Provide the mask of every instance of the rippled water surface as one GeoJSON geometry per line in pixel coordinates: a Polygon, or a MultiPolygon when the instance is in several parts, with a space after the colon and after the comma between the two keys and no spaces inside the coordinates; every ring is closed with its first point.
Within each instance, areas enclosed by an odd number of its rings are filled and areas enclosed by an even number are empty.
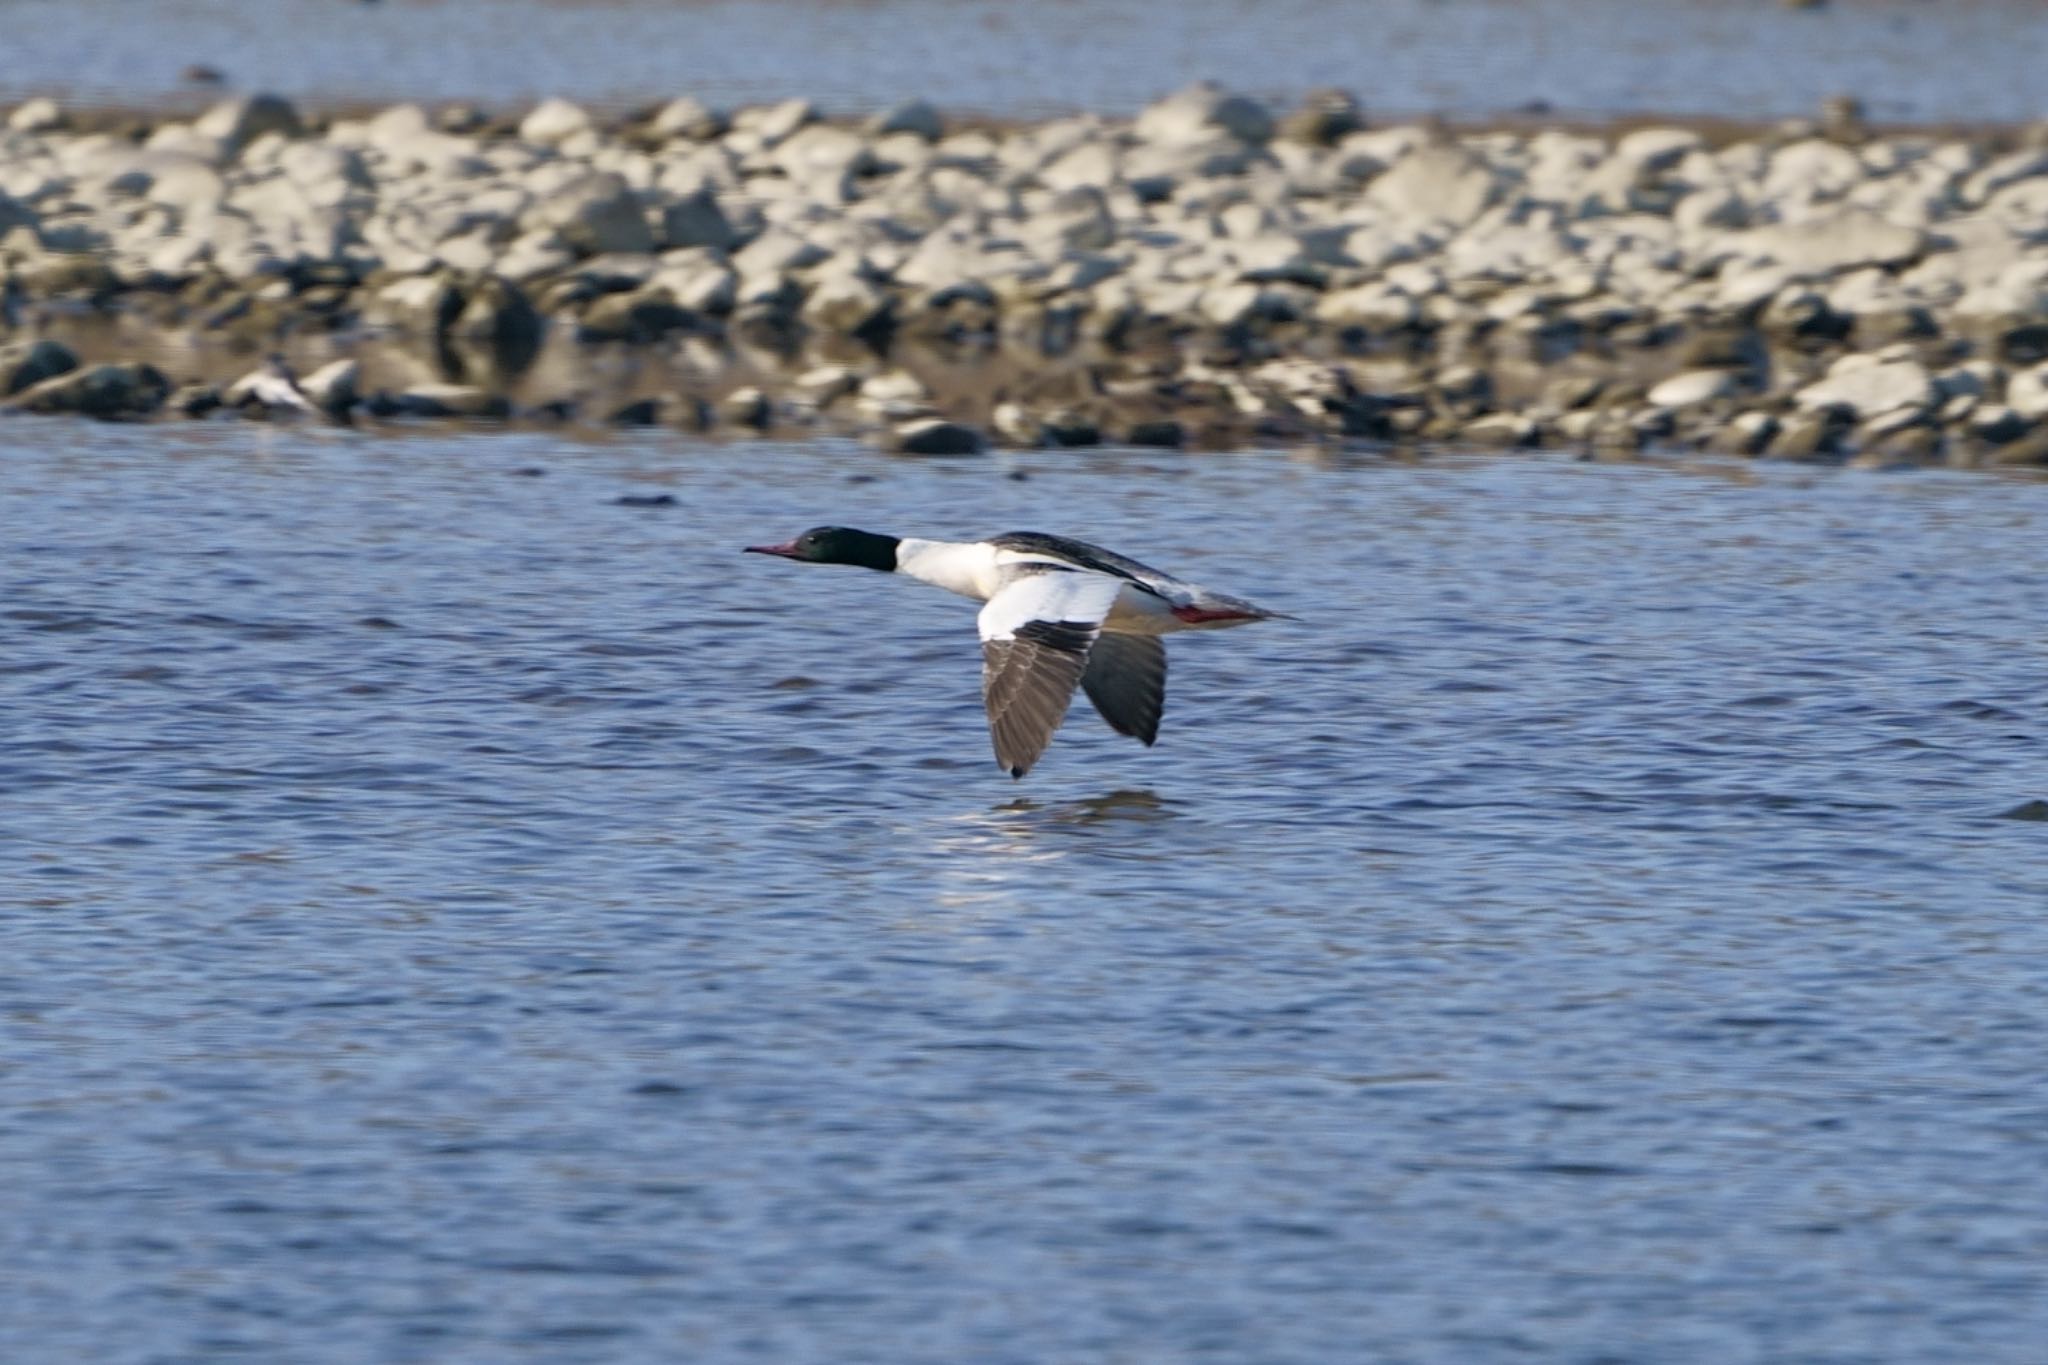
{"type": "Polygon", "coordinates": [[[508,104],[554,94],[613,104],[689,92],[720,102],[808,96],[840,111],[862,112],[917,95],[956,109],[1015,115],[1058,110],[1127,111],[1199,77],[1289,101],[1317,85],[1354,89],[1373,110],[1490,116],[1534,102],[1587,114],[1676,113],[1741,118],[1813,114],[1823,96],[1850,91],[1884,120],[2029,120],[2048,114],[2039,75],[2048,29],[2040,0],[1848,0],[1806,11],[1772,0],[1213,0],[631,0],[400,0],[367,5],[330,0],[61,0],[14,0],[0,53],[0,97],[43,91],[126,104],[213,93],[185,83],[193,63],[217,70],[231,86],[317,99],[466,99],[508,104]]]}
{"type": "Polygon", "coordinates": [[[389,438],[248,428],[124,429],[19,420],[0,428],[0,1352],[9,1362],[422,1361],[2035,1361],[2048,1334],[2048,823],[2004,816],[2048,795],[2048,485],[1988,477],[1447,459],[1418,464],[1096,453],[908,464],[841,447],[691,446],[669,437],[578,447],[531,435],[389,438]],[[986,752],[970,604],[884,576],[737,556],[738,546],[828,520],[944,536],[1032,526],[1088,536],[1306,619],[1177,640],[1165,733],[1147,752],[1078,711],[1037,772],[1012,784],[986,752]]]}

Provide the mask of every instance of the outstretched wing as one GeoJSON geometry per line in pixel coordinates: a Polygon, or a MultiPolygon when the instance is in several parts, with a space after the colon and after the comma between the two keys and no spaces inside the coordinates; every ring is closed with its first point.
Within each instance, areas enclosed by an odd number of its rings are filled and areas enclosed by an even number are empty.
{"type": "Polygon", "coordinates": [[[1158,636],[1104,633],[1096,640],[1081,677],[1081,686],[1104,720],[1119,733],[1136,738],[1149,747],[1155,742],[1164,706],[1167,661],[1164,643],[1158,636]]]}
{"type": "Polygon", "coordinates": [[[1014,778],[1023,776],[1044,751],[1061,722],[1100,635],[1100,627],[1122,587],[1117,580],[1049,565],[1022,565],[1012,580],[991,597],[978,617],[984,652],[983,691],[996,758],[1014,778]]]}

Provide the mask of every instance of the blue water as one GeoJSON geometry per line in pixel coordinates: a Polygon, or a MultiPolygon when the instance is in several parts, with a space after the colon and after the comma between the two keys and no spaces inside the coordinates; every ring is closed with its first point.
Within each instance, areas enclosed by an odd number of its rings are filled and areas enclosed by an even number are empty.
{"type": "Polygon", "coordinates": [[[128,429],[19,419],[0,426],[0,1357],[10,1362],[624,1362],[2037,1361],[2048,1334],[2048,823],[2000,817],[2048,794],[2048,484],[1974,475],[1511,459],[1053,454],[916,464],[833,446],[300,433],[248,426],[128,429]],[[1078,710],[1036,773],[1012,784],[986,751],[970,605],[911,583],[734,554],[822,520],[947,536],[1028,526],[1080,534],[1306,619],[1176,640],[1165,732],[1148,752],[1078,710]]]}
{"type": "Polygon", "coordinates": [[[1317,85],[1349,88],[1377,114],[1495,115],[1538,103],[1592,116],[1678,113],[1744,120],[1815,114],[1826,96],[1853,93],[1882,121],[2033,120],[2048,116],[2039,75],[2048,29],[2039,0],[1840,0],[1817,10],[1794,10],[1779,0],[1203,0],[859,0],[585,0],[273,0],[258,6],[243,0],[15,0],[0,52],[0,100],[36,92],[125,105],[217,98],[223,90],[273,90],[308,101],[467,99],[503,107],[558,94],[609,107],[689,93],[720,104],[806,96],[839,113],[863,113],[917,95],[951,110],[1015,115],[1067,110],[1126,112],[1201,77],[1289,103],[1317,85]],[[221,73],[223,87],[194,87],[184,76],[194,63],[221,73]]]}

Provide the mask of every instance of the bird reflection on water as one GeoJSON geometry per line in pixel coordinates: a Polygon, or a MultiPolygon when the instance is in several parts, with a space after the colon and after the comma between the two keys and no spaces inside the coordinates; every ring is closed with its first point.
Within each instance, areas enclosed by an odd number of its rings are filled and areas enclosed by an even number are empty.
{"type": "Polygon", "coordinates": [[[1021,828],[1036,826],[1095,826],[1119,824],[1156,825],[1179,818],[1175,805],[1149,788],[1117,789],[1103,795],[1062,802],[1045,802],[1024,798],[1001,802],[990,809],[993,816],[1012,817],[1004,823],[1021,828]]]}
{"type": "Polygon", "coordinates": [[[1140,787],[1063,801],[1017,798],[953,817],[933,838],[931,846],[940,874],[939,903],[951,906],[1027,900],[1042,895],[1044,868],[1077,853],[1135,861],[1152,861],[1169,856],[1154,840],[1111,841],[1100,836],[1143,828],[1156,833],[1183,817],[1180,804],[1140,787]]]}

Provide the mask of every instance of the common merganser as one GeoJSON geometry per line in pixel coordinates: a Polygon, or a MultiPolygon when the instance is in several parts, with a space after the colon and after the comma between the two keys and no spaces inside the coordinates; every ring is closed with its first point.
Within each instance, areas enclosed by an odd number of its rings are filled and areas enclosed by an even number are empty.
{"type": "Polygon", "coordinates": [[[1124,556],[1078,540],[1032,532],[1014,532],[971,543],[895,537],[851,528],[816,527],[785,544],[746,547],[746,551],[813,563],[843,564],[899,573],[987,604],[978,616],[984,656],[983,694],[997,761],[1014,778],[1021,778],[1046,749],[1078,686],[1113,729],[1151,746],[1163,711],[1167,663],[1161,635],[1177,631],[1228,627],[1284,615],[1159,572],[1124,556]]]}

